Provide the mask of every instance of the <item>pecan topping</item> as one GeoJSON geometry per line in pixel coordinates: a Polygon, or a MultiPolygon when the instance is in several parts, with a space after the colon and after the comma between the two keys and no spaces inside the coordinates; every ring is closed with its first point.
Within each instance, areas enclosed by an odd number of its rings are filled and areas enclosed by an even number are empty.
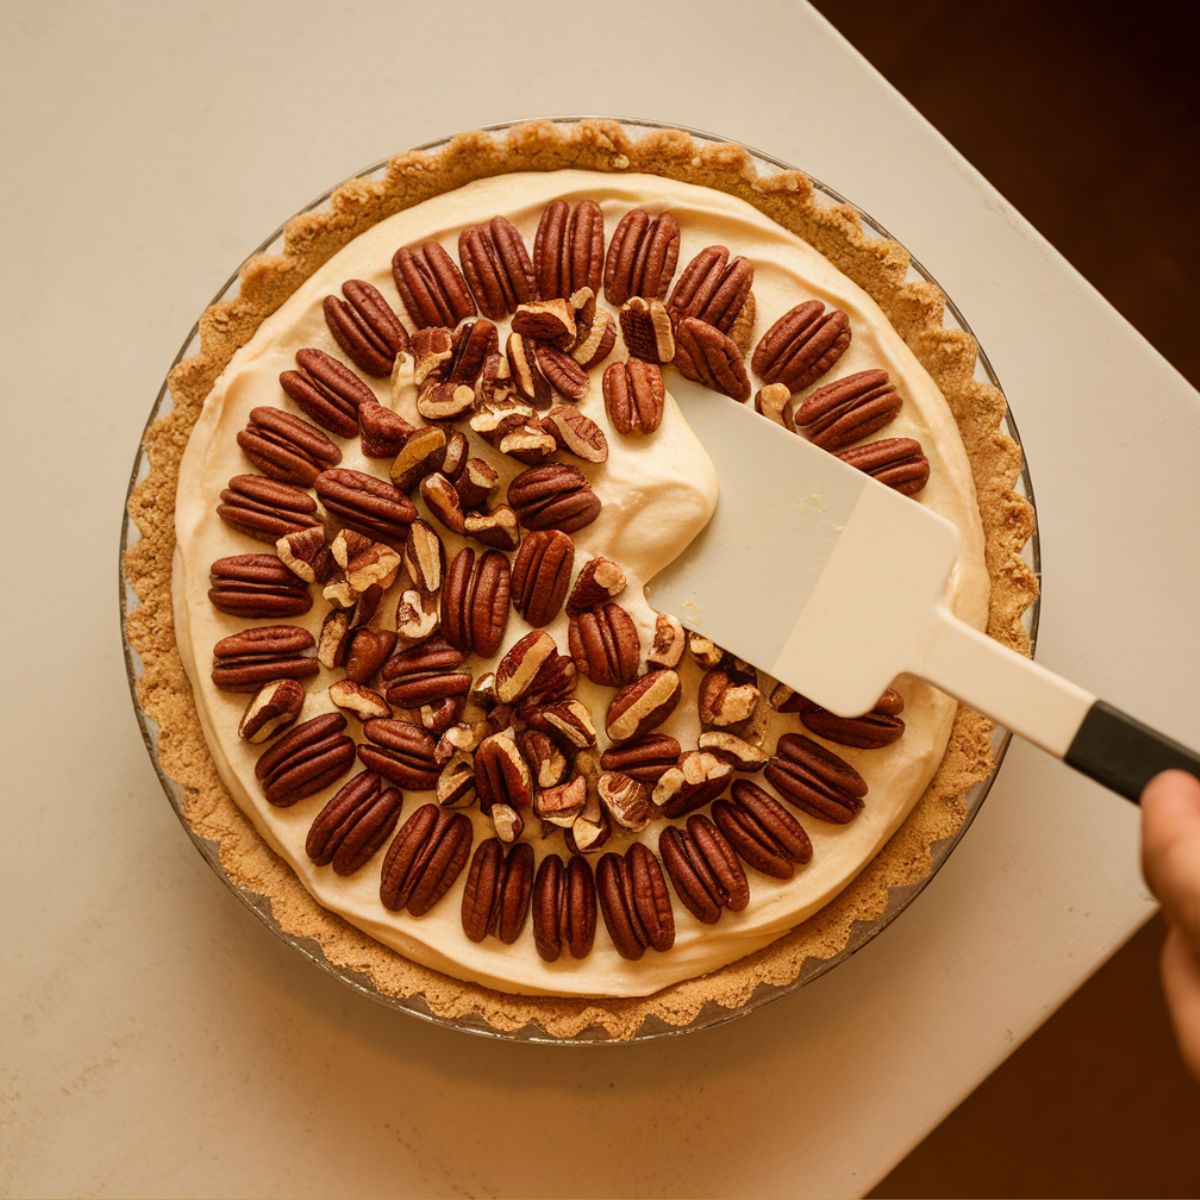
{"type": "Polygon", "coordinates": [[[465,653],[474,652],[487,659],[498,651],[508,619],[510,591],[510,570],[507,556],[496,550],[488,550],[480,556],[477,564],[475,551],[465,547],[455,556],[447,570],[441,598],[441,614],[442,633],[448,643],[465,653]]]}
{"type": "Polygon", "coordinates": [[[418,515],[415,507],[402,491],[377,477],[353,470],[336,468],[322,473],[315,482],[315,490],[328,512],[337,517],[347,526],[387,545],[402,546],[407,537],[408,527],[418,515]]]}
{"type": "Polygon", "coordinates": [[[543,627],[552,621],[561,607],[567,591],[574,562],[574,544],[570,535],[556,530],[540,530],[528,535],[519,548],[512,565],[511,585],[513,606],[533,627],[543,627]]]}
{"type": "Polygon", "coordinates": [[[482,313],[493,320],[500,320],[514,312],[518,306],[532,299],[535,289],[533,266],[527,249],[518,231],[507,218],[499,215],[486,224],[467,228],[459,235],[458,250],[463,273],[482,313]]]}
{"type": "Polygon", "coordinates": [[[753,333],[757,315],[757,307],[754,294],[751,292],[737,315],[729,332],[729,336],[743,356],[748,354],[753,341],[753,333]]]}
{"type": "Polygon", "coordinates": [[[444,549],[440,536],[429,524],[418,518],[412,522],[403,554],[403,562],[409,578],[418,590],[427,594],[437,592],[441,587],[444,564],[444,549]]]}
{"type": "Polygon", "coordinates": [[[799,712],[801,722],[813,733],[835,743],[863,749],[883,748],[897,741],[905,731],[905,723],[899,715],[904,710],[904,700],[894,689],[888,688],[871,711],[859,717],[849,718],[839,717],[802,696],[797,696],[794,710],[799,712]]]}
{"type": "Polygon", "coordinates": [[[404,789],[422,791],[435,788],[439,772],[434,756],[437,741],[428,731],[409,722],[388,718],[367,720],[363,726],[363,732],[370,744],[360,744],[357,749],[358,756],[363,765],[404,789]]]}
{"type": "Polygon", "coordinates": [[[499,483],[499,474],[491,465],[481,458],[471,457],[466,460],[463,471],[454,483],[462,509],[470,510],[485,506],[499,483]]]}
{"type": "Polygon", "coordinates": [[[417,329],[412,342],[413,360],[412,386],[419,391],[429,384],[447,381],[450,365],[455,350],[455,340],[452,330],[440,325],[417,329]]]}
{"type": "Polygon", "coordinates": [[[449,699],[456,699],[461,707],[470,690],[472,679],[470,670],[462,670],[466,655],[439,638],[405,650],[391,658],[384,666],[381,675],[388,703],[403,709],[419,709],[425,705],[437,705],[449,699]]]}
{"type": "Polygon", "coordinates": [[[691,630],[687,636],[687,646],[689,654],[700,668],[706,670],[716,668],[727,660],[726,652],[710,639],[691,630]]]}
{"type": "Polygon", "coordinates": [[[890,383],[888,373],[882,370],[868,370],[851,375],[827,385],[812,393],[794,413],[794,423],[812,443],[832,452],[841,450],[888,425],[899,412],[903,402],[890,383]]]}
{"type": "Polygon", "coordinates": [[[347,770],[354,760],[355,744],[345,733],[346,717],[332,713],[316,717],[295,727],[274,743],[258,760],[254,771],[268,802],[277,807],[287,807],[324,789],[347,770]]]}
{"type": "Polygon", "coordinates": [[[333,608],[327,613],[323,621],[317,648],[317,658],[321,665],[329,669],[333,669],[343,666],[347,660],[349,648],[353,632],[350,610],[333,608]]]}
{"type": "Polygon", "coordinates": [[[258,540],[274,543],[287,534],[320,525],[316,504],[307,493],[280,481],[257,475],[237,475],[230,479],[228,485],[221,493],[217,513],[224,522],[258,540]]]}
{"type": "Polygon", "coordinates": [[[601,774],[597,781],[597,791],[602,804],[617,824],[634,832],[639,832],[648,826],[652,813],[649,791],[645,785],[631,776],[618,771],[609,771],[601,774]]]}
{"type": "Polygon", "coordinates": [[[323,305],[325,319],[331,333],[341,348],[360,369],[373,376],[386,378],[390,375],[397,353],[409,350],[409,340],[407,332],[397,316],[377,289],[369,283],[361,280],[348,280],[342,286],[344,300],[332,295],[326,297],[323,305]]]}
{"type": "Polygon", "coordinates": [[[611,829],[610,820],[600,801],[597,787],[599,772],[594,751],[589,750],[580,753],[575,762],[585,786],[585,805],[566,830],[565,840],[568,847],[575,854],[589,854],[598,852],[609,840],[611,829]]]}
{"type": "Polygon", "coordinates": [[[261,744],[295,721],[303,707],[306,695],[304,686],[294,679],[286,678],[265,684],[250,700],[238,727],[238,737],[253,744],[261,744]]]}
{"type": "Polygon", "coordinates": [[[849,823],[860,810],[868,789],[861,775],[840,757],[801,734],[784,734],[779,740],[776,752],[765,768],[765,777],[788,802],[812,816],[839,824],[849,823]]]}
{"type": "Polygon", "coordinates": [[[681,752],[681,747],[675,738],[661,734],[651,734],[608,748],[601,756],[600,765],[603,770],[621,772],[652,788],[665,772],[676,764],[681,752]]]}
{"type": "Polygon", "coordinates": [[[403,592],[397,604],[396,617],[396,632],[399,640],[409,646],[425,641],[437,631],[440,625],[441,600],[437,594],[423,594],[413,588],[403,592]]]}
{"type": "Polygon", "coordinates": [[[513,944],[522,930],[527,918],[534,879],[533,850],[527,842],[513,845],[506,855],[502,841],[492,838],[481,843],[473,856],[464,890],[462,904],[462,923],[465,934],[473,941],[480,942],[492,933],[506,944],[513,944]]]}
{"type": "Polygon", "coordinates": [[[675,671],[667,668],[650,672],[619,690],[610,702],[606,716],[606,732],[612,742],[626,742],[638,738],[656,728],[674,711],[681,694],[681,682],[675,671]]]}
{"type": "Polygon", "coordinates": [[[375,400],[374,393],[362,380],[335,358],[318,349],[306,348],[296,352],[297,370],[284,371],[278,378],[283,390],[311,419],[340,437],[352,437],[358,432],[358,414],[361,404],[375,400]]]}
{"type": "Polygon", "coordinates": [[[381,779],[365,769],[347,782],[329,801],[313,821],[306,840],[306,853],[317,866],[332,865],[335,873],[342,876],[352,875],[363,867],[385,843],[397,824],[403,802],[401,793],[393,788],[384,788],[381,779]]]}
{"type": "Polygon", "coordinates": [[[582,774],[576,774],[567,782],[539,788],[533,806],[535,814],[544,821],[567,829],[571,828],[586,806],[588,797],[587,781],[582,774]]]}
{"type": "Polygon", "coordinates": [[[284,535],[276,543],[276,554],[291,572],[306,583],[325,582],[333,573],[336,565],[326,541],[324,526],[316,525],[284,535]]]}
{"type": "Polygon", "coordinates": [[[506,341],[506,355],[509,365],[513,387],[524,400],[538,407],[545,407],[551,401],[551,385],[544,372],[537,352],[539,344],[513,330],[506,341]]]}
{"type": "Polygon", "coordinates": [[[397,641],[397,634],[393,631],[361,627],[349,630],[348,645],[345,660],[346,677],[353,682],[367,684],[372,680],[391,653],[397,641]]]}
{"type": "Polygon", "coordinates": [[[789,388],[781,383],[773,383],[762,388],[755,396],[754,406],[756,411],[791,432],[796,432],[796,422],[792,407],[792,394],[789,388]]]}
{"type": "Polygon", "coordinates": [[[707,751],[694,750],[682,753],[677,764],[662,775],[655,786],[651,801],[669,818],[678,817],[699,808],[720,796],[732,778],[733,768],[729,762],[707,751]]]}
{"type": "MultiPolygon", "coordinates": [[[[395,581],[401,565],[401,556],[397,551],[382,543],[373,543],[359,551],[346,563],[344,581],[351,599],[361,596],[377,587],[382,591],[390,587],[395,581]]],[[[329,586],[324,591],[329,595],[329,586]]]]}
{"type": "Polygon", "coordinates": [[[449,255],[437,242],[428,241],[418,246],[403,247],[396,252],[392,261],[393,276],[398,292],[413,323],[419,328],[430,326],[455,327],[461,320],[476,314],[476,305],[458,268],[449,255]]]}
{"type": "Polygon", "coordinates": [[[452,430],[448,433],[445,454],[440,472],[453,482],[461,476],[465,468],[470,447],[465,434],[458,430],[452,430]]]}
{"type": "Polygon", "coordinates": [[[683,271],[667,302],[672,321],[677,325],[686,318],[695,318],[727,334],[732,332],[736,319],[748,300],[753,280],[753,267],[749,260],[739,256],[731,260],[726,246],[713,245],[700,252],[683,271]]]}
{"type": "Polygon", "coordinates": [[[270,406],[257,406],[251,410],[246,428],[237,434],[237,441],[247,458],[267,476],[288,483],[309,487],[322,470],[340,464],[342,453],[320,430],[302,419],[270,406]]]}
{"type": "Polygon", "coordinates": [[[531,530],[550,528],[572,533],[592,523],[600,513],[601,503],[586,477],[573,466],[557,463],[525,470],[509,483],[508,500],[523,526],[531,530]]]}
{"type": "Polygon", "coordinates": [[[658,364],[671,362],[675,355],[675,341],[671,319],[663,303],[656,299],[648,301],[640,297],[635,297],[623,303],[619,315],[620,325],[627,349],[634,358],[658,364]]]}
{"type": "Polygon", "coordinates": [[[648,665],[673,668],[681,661],[685,647],[685,635],[681,622],[674,616],[660,612],[656,617],[655,631],[652,645],[646,656],[648,665]]]}
{"type": "Polygon", "coordinates": [[[246,693],[258,691],[263,685],[272,681],[303,678],[318,672],[319,664],[315,658],[306,653],[314,648],[315,640],[308,631],[298,626],[285,624],[248,628],[218,641],[213,648],[212,680],[215,686],[225,691],[246,693]]]}
{"type": "Polygon", "coordinates": [[[752,357],[752,369],[768,383],[782,382],[794,393],[802,390],[826,373],[838,361],[849,345],[851,338],[849,319],[843,311],[836,310],[826,313],[824,303],[812,300],[796,305],[771,326],[759,342],[752,357]]]}
{"type": "Polygon", "coordinates": [[[741,864],[733,848],[717,826],[701,813],[688,817],[686,833],[673,826],[667,827],[660,836],[659,852],[679,898],[699,921],[715,925],[724,909],[735,912],[743,910],[749,902],[749,887],[741,864]]]}
{"type": "Polygon", "coordinates": [[[499,505],[485,513],[469,513],[464,516],[464,531],[467,537],[471,537],[485,545],[501,549],[514,549],[518,544],[520,539],[517,515],[509,505],[499,505]]]}
{"type": "Polygon", "coordinates": [[[604,557],[598,556],[589,560],[582,568],[568,599],[566,610],[569,616],[575,616],[613,600],[625,590],[627,582],[623,569],[616,563],[604,557]]]}
{"type": "Polygon", "coordinates": [[[754,672],[747,678],[739,672],[714,667],[705,673],[699,687],[699,715],[702,728],[726,728],[741,725],[752,717],[762,697],[754,672]]]}
{"type": "Polygon", "coordinates": [[[607,313],[597,313],[591,323],[586,334],[571,351],[572,357],[585,371],[589,371],[607,358],[614,348],[616,340],[616,324],[607,313]]]}
{"type": "Polygon", "coordinates": [[[519,733],[517,739],[519,748],[530,768],[535,782],[539,791],[557,786],[565,780],[570,764],[565,753],[549,734],[536,729],[528,728],[519,733]]]}
{"type": "Polygon", "coordinates": [[[540,957],[547,962],[557,961],[564,949],[575,959],[585,959],[593,946],[597,917],[597,899],[593,872],[585,858],[571,855],[565,868],[558,854],[548,854],[543,858],[536,875],[533,898],[533,927],[535,944],[540,957]]]}
{"type": "Polygon", "coordinates": [[[623,958],[639,960],[648,946],[663,953],[674,944],[675,930],[671,902],[662,870],[655,855],[640,843],[634,843],[623,857],[611,852],[603,855],[597,866],[596,883],[600,910],[614,946],[623,958]]]}
{"type": "Polygon", "coordinates": [[[511,735],[506,732],[486,737],[475,752],[475,784],[481,808],[485,813],[490,811],[493,805],[504,804],[516,809],[530,807],[533,799],[532,782],[529,768],[511,735]]]}
{"type": "Polygon", "coordinates": [[[422,479],[420,485],[421,495],[436,518],[450,531],[462,534],[465,530],[465,516],[460,490],[441,472],[433,472],[422,479]]]}
{"type": "MultiPolygon", "coordinates": [[[[572,750],[582,749],[593,746],[596,741],[596,730],[590,709],[579,699],[567,698],[543,704],[524,713],[529,728],[547,733],[572,750]]],[[[574,673],[574,667],[570,660],[561,656],[551,661],[551,665],[564,664],[574,673]]]]}
{"type": "Polygon", "coordinates": [[[653,215],[638,207],[626,213],[618,224],[610,243],[604,269],[604,293],[609,303],[618,307],[634,296],[664,299],[677,264],[680,238],[679,224],[671,212],[653,215]]]}
{"type": "Polygon", "coordinates": [[[557,447],[587,462],[604,463],[608,456],[608,442],[603,430],[590,418],[573,405],[557,405],[541,420],[541,428],[553,438],[557,447]]]}
{"type": "MultiPolygon", "coordinates": [[[[473,390],[480,377],[486,361],[498,351],[498,331],[492,321],[485,318],[463,324],[452,336],[452,354],[447,366],[446,377],[448,382],[467,385],[473,390]]],[[[475,399],[472,393],[472,405],[475,399]]]]}
{"type": "Polygon", "coordinates": [[[537,366],[542,376],[553,390],[574,403],[580,403],[587,395],[590,388],[590,379],[587,373],[571,356],[552,346],[539,342],[533,344],[537,366]]]}
{"type": "Polygon", "coordinates": [[[415,916],[422,916],[440,900],[454,883],[467,860],[473,835],[471,823],[464,813],[444,810],[431,803],[421,807],[405,822],[389,848],[383,864],[380,889],[381,902],[392,912],[406,908],[415,916]]]}
{"type": "Polygon", "coordinates": [[[475,395],[473,387],[466,383],[449,381],[429,384],[422,388],[416,403],[418,413],[427,421],[437,421],[454,420],[471,411],[475,402],[475,395]]]}
{"type": "Polygon", "coordinates": [[[573,208],[564,200],[559,199],[552,202],[543,213],[535,236],[533,262],[538,292],[541,299],[567,298],[580,288],[589,287],[595,294],[600,291],[604,260],[604,225],[602,212],[595,202],[588,200],[581,201],[573,208]]]}
{"type": "Polygon", "coordinates": [[[393,484],[402,492],[408,492],[430,474],[441,470],[445,460],[448,441],[447,431],[438,425],[419,429],[405,442],[389,469],[389,476],[393,484]]]}
{"type": "Polygon", "coordinates": [[[312,598],[307,585],[293,574],[277,556],[265,554],[250,554],[225,557],[214,561],[210,570],[209,599],[218,610],[231,615],[249,618],[275,618],[299,615],[308,611],[312,605],[312,598]]]}
{"type": "Polygon", "coordinates": [[[764,748],[745,738],[740,737],[725,730],[708,730],[701,733],[698,739],[698,749],[706,750],[728,761],[736,771],[749,772],[758,770],[765,766],[769,756],[764,748]]]}
{"type": "Polygon", "coordinates": [[[563,298],[523,303],[514,314],[511,325],[512,331],[534,341],[547,343],[561,349],[570,349],[575,345],[578,335],[575,310],[570,300],[563,298]]]}
{"type": "Polygon", "coordinates": [[[608,602],[594,609],[590,609],[570,618],[568,635],[570,654],[580,672],[595,683],[616,687],[629,683],[636,674],[640,663],[641,649],[636,625],[624,608],[614,602],[608,602]]]}
{"type": "Polygon", "coordinates": [[[512,704],[531,691],[542,668],[553,658],[557,656],[557,648],[553,637],[542,630],[534,630],[521,638],[509,649],[497,665],[495,673],[497,699],[503,704],[512,704]]]}
{"type": "Polygon", "coordinates": [[[684,377],[743,402],[749,398],[751,389],[741,352],[730,337],[713,326],[694,318],[686,317],[677,325],[675,365],[684,377]]]}
{"type": "Polygon", "coordinates": [[[761,788],[749,781],[739,780],[732,785],[733,801],[721,799],[713,803],[712,814],[718,827],[742,859],[751,867],[774,878],[789,879],[793,877],[796,865],[806,864],[812,857],[811,842],[799,822],[776,800],[761,788]]]}
{"type": "Polygon", "coordinates": [[[635,358],[624,363],[614,362],[606,368],[602,378],[602,387],[607,415],[614,426],[621,434],[651,433],[658,429],[664,416],[665,392],[661,369],[654,363],[635,358]]]}
{"type": "Polygon", "coordinates": [[[863,444],[841,452],[837,456],[845,462],[865,472],[904,495],[914,495],[922,490],[928,481],[930,466],[919,442],[908,438],[890,438],[863,444]]]}
{"type": "MultiPolygon", "coordinates": [[[[466,751],[458,751],[453,753],[443,766],[436,785],[436,794],[439,805],[446,808],[465,808],[474,803],[476,796],[473,754],[466,751]]],[[[442,744],[439,740],[439,751],[442,744]]]]}

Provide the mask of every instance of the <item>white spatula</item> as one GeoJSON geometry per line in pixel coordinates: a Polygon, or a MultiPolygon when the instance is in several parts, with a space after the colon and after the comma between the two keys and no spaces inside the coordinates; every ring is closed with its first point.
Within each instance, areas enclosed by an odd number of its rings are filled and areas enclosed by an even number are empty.
{"type": "Polygon", "coordinates": [[[945,586],[959,549],[959,533],[951,522],[732,400],[686,383],[672,391],[724,483],[711,523],[685,552],[651,582],[647,594],[654,605],[841,717],[868,712],[894,678],[905,671],[920,676],[1134,802],[1152,775],[1173,766],[1200,775],[1200,756],[958,620],[944,604],[945,586]]]}

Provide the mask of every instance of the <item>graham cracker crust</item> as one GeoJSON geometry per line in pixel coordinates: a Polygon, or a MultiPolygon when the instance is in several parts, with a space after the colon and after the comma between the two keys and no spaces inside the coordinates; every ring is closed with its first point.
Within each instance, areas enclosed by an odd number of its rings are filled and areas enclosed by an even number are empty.
{"type": "Polygon", "coordinates": [[[295,217],[285,227],[281,254],[256,254],[240,270],[240,294],[208,308],[199,319],[200,351],[177,364],[167,379],[174,409],[147,430],[144,441],[150,474],[132,490],[128,512],[143,536],[126,554],[125,574],[140,602],[127,617],[127,637],[144,662],[138,699],[160,728],[160,766],[183,789],[182,813],[197,834],[218,844],[223,871],[237,885],[268,898],[277,924],[288,934],[316,940],[330,964],[363,975],[384,997],[421,997],[438,1018],[479,1020],[507,1034],[533,1024],[552,1037],[572,1037],[598,1025],[614,1040],[630,1039],[651,1016],[670,1026],[687,1026],[707,1003],[737,1009],[761,984],[784,985],[794,981],[808,958],[829,959],[845,949],[854,923],[881,915],[892,887],[918,882],[930,872],[930,846],[956,833],[966,816],[964,795],[992,769],[991,721],[960,705],[943,762],[907,820],[882,850],[834,901],[771,946],[706,976],[673,985],[647,998],[607,1000],[509,995],[451,978],[400,957],[319,905],[257,834],[226,791],[209,754],[175,640],[171,595],[175,497],[180,459],[207,394],[234,353],[302,282],[349,241],[386,216],[480,178],[524,170],[585,169],[618,173],[646,171],[737,195],[810,243],[873,297],[942,391],[956,419],[972,466],[986,542],[986,560],[992,584],[987,633],[1026,655],[1031,648],[1021,617],[1038,594],[1035,576],[1019,554],[1035,530],[1032,506],[1013,490],[1023,464],[1018,446],[1000,429],[1006,406],[1000,390],[973,378],[978,346],[967,332],[943,327],[945,297],[932,283],[905,281],[910,256],[898,243],[868,235],[850,206],[820,203],[807,176],[790,170],[760,178],[749,153],[739,145],[702,143],[683,131],[651,129],[634,134],[613,120],[582,120],[568,125],[534,120],[497,133],[463,132],[435,151],[408,151],[389,160],[383,178],[349,180],[332,193],[327,207],[295,217]]]}

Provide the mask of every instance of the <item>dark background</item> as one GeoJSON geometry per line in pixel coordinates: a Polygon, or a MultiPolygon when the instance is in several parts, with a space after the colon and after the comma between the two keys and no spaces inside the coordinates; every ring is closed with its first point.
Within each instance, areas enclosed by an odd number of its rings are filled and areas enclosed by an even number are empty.
{"type": "MultiPolygon", "coordinates": [[[[918,110],[1192,383],[1200,382],[1200,338],[1195,331],[1200,268],[1200,139],[1197,135],[1200,5],[1149,0],[1136,4],[1061,0],[972,3],[954,0],[812,0],[815,5],[918,110]]],[[[1167,1197],[1200,1195],[1200,1091],[1177,1061],[1156,975],[1164,927],[1156,919],[1131,942],[875,1189],[874,1196],[1167,1197]]],[[[1133,396],[1130,413],[1150,398],[1133,396]]]]}

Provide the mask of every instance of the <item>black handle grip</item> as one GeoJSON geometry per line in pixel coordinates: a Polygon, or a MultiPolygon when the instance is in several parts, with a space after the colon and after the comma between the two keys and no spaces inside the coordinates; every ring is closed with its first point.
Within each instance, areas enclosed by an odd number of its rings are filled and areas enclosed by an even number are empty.
{"type": "Polygon", "coordinates": [[[1096,701],[1088,711],[1064,757],[1067,764],[1135,803],[1139,802],[1142,789],[1159,772],[1170,769],[1179,769],[1200,777],[1200,755],[1102,701],[1096,701]]]}

